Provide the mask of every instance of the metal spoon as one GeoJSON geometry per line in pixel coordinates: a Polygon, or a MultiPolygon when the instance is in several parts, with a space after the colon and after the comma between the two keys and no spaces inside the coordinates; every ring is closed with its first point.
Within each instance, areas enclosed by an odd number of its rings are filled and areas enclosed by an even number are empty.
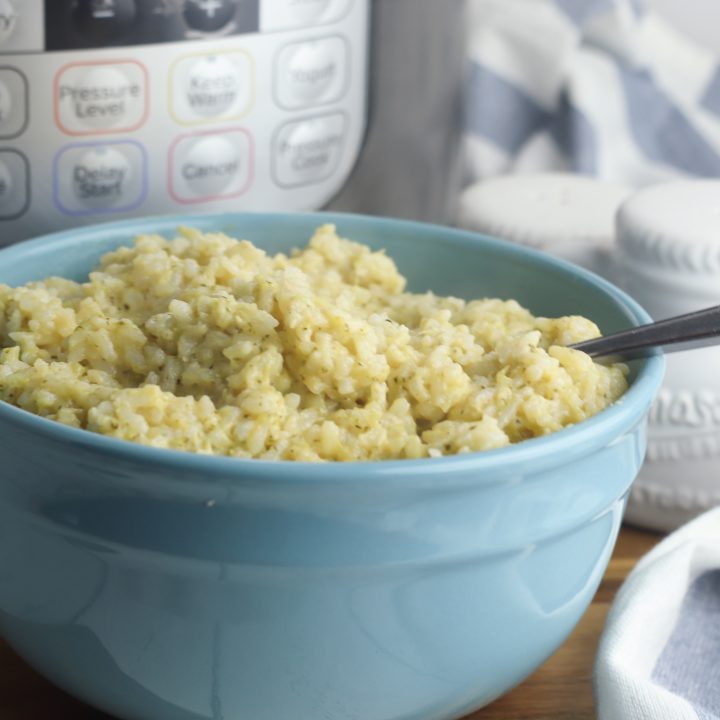
{"type": "Polygon", "coordinates": [[[648,356],[653,348],[664,347],[667,352],[691,349],[720,343],[720,305],[681,315],[572,345],[570,347],[584,351],[592,357],[618,356],[623,359],[631,359],[648,356]]]}

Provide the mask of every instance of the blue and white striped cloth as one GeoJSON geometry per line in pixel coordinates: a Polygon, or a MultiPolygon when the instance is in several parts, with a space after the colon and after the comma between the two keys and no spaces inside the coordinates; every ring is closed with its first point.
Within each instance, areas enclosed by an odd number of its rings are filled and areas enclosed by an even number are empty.
{"type": "Polygon", "coordinates": [[[637,187],[680,176],[720,177],[720,58],[679,33],[640,0],[469,0],[471,37],[465,132],[467,183],[502,173],[570,170],[637,187]]]}
{"type": "Polygon", "coordinates": [[[701,516],[669,536],[640,561],[621,588],[610,612],[600,644],[595,669],[595,694],[599,720],[720,720],[720,507],[701,516]]]}

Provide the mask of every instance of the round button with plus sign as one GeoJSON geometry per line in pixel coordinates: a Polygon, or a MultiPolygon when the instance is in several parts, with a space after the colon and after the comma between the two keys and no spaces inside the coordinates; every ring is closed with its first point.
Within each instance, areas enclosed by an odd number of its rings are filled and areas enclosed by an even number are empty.
{"type": "Polygon", "coordinates": [[[187,24],[190,28],[203,32],[213,32],[221,29],[234,18],[238,7],[238,0],[185,0],[184,9],[184,17],[187,24]]]}

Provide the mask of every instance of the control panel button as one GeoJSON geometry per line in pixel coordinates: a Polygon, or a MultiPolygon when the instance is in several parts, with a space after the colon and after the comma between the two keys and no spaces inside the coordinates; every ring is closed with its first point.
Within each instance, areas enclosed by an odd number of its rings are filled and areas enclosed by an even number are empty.
{"type": "Polygon", "coordinates": [[[21,72],[13,68],[0,66],[0,139],[9,139],[18,136],[26,129],[28,121],[28,87],[26,78],[21,72]]]}
{"type": "Polygon", "coordinates": [[[13,182],[11,174],[6,164],[0,159],[0,207],[11,197],[13,188],[13,182]]]}
{"type": "Polygon", "coordinates": [[[139,143],[131,140],[107,144],[79,144],[67,146],[61,150],[55,158],[54,177],[55,201],[60,211],[72,215],[86,215],[125,211],[138,207],[144,200],[147,190],[147,166],[146,153],[139,143]]]}
{"type": "Polygon", "coordinates": [[[247,190],[252,179],[253,163],[253,150],[249,135],[243,130],[232,130],[219,133],[206,133],[181,137],[171,146],[169,164],[169,175],[170,193],[178,203],[192,203],[239,196],[247,190]]]}
{"type": "Polygon", "coordinates": [[[72,179],[74,193],[77,199],[87,206],[91,207],[96,203],[104,207],[121,203],[131,182],[131,169],[128,160],[124,154],[111,147],[90,150],[84,153],[74,165],[72,179]]]}
{"type": "Polygon", "coordinates": [[[29,164],[24,155],[13,149],[0,149],[0,220],[7,220],[16,219],[26,212],[30,201],[30,185],[29,164]]]}
{"type": "Polygon", "coordinates": [[[103,43],[110,42],[123,37],[131,28],[136,18],[137,10],[135,0],[76,0],[73,20],[76,27],[86,39],[103,43]]]}
{"type": "Polygon", "coordinates": [[[275,181],[278,185],[286,187],[309,184],[321,181],[327,178],[337,169],[344,145],[347,124],[345,116],[341,112],[287,123],[277,131],[273,146],[273,172],[275,181]]]}
{"type": "Polygon", "coordinates": [[[57,124],[65,133],[75,135],[125,132],[137,129],[145,122],[148,110],[148,81],[146,69],[139,62],[122,60],[117,62],[107,61],[95,64],[79,63],[66,66],[59,71],[55,80],[55,110],[57,124]]]}
{"type": "Polygon", "coordinates": [[[351,0],[262,0],[261,9],[260,28],[262,32],[308,27],[336,21],[346,13],[350,5],[351,0]]]}
{"type": "Polygon", "coordinates": [[[237,50],[206,56],[191,55],[180,59],[174,64],[171,73],[170,98],[170,112],[176,122],[189,125],[222,120],[238,119],[248,111],[252,103],[254,92],[252,61],[249,54],[241,50],[237,50]]]}
{"type": "Polygon", "coordinates": [[[188,27],[203,32],[215,32],[223,28],[234,18],[238,8],[238,0],[185,0],[184,7],[184,17],[188,27]]]}
{"type": "Polygon", "coordinates": [[[14,32],[17,24],[17,11],[13,0],[0,0],[0,45],[7,42],[14,32]]]}
{"type": "Polygon", "coordinates": [[[0,78],[0,127],[9,120],[13,106],[12,95],[6,83],[0,78]]]}
{"type": "Polygon", "coordinates": [[[285,46],[279,53],[276,69],[276,98],[279,105],[285,108],[294,109],[332,102],[341,97],[347,87],[348,59],[348,52],[346,43],[342,38],[334,36],[285,46]]]}

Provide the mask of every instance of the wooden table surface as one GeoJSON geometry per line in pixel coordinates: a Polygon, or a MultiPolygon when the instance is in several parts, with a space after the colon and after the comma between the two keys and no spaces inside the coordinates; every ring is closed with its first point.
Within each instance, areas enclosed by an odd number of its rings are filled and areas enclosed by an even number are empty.
{"type": "MultiPolygon", "coordinates": [[[[595,720],[590,679],[598,640],[611,602],[620,584],[640,557],[658,542],[663,536],[623,527],[614,553],[601,585],[590,607],[569,639],[546,663],[520,686],[493,704],[469,716],[465,720],[595,720]]],[[[71,698],[39,676],[21,660],[0,639],[0,720],[110,720],[109,716],[88,707],[71,698]]]]}

